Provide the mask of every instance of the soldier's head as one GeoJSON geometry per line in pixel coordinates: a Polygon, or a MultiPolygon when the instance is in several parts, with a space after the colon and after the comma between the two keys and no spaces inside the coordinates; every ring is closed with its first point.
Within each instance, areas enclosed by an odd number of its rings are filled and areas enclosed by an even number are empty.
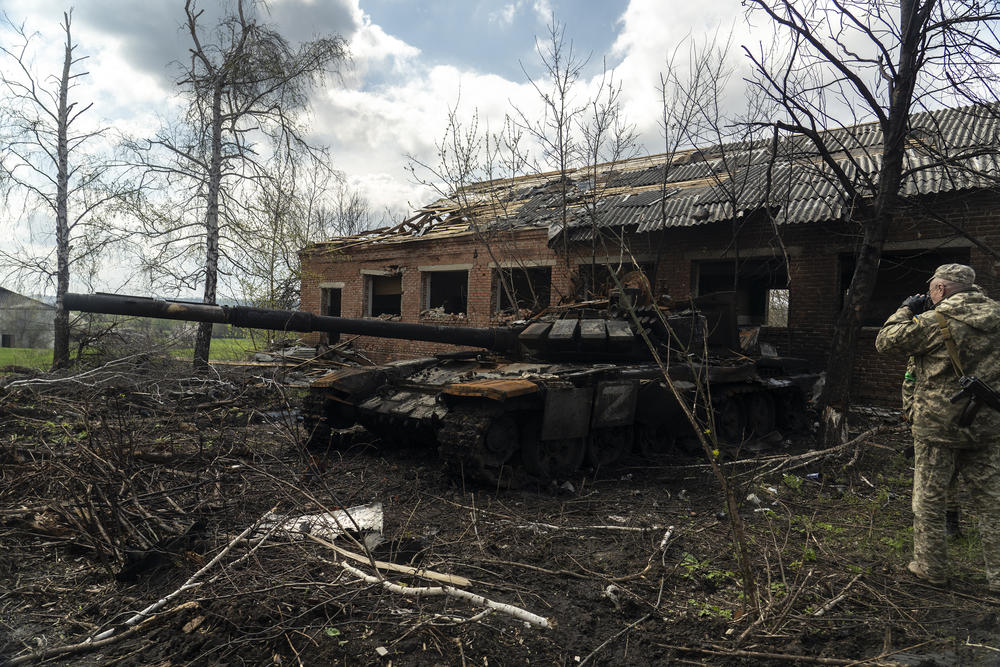
{"type": "Polygon", "coordinates": [[[975,280],[975,272],[970,266],[954,263],[942,265],[938,267],[930,280],[928,292],[932,302],[936,305],[939,301],[956,293],[971,289],[975,280]]]}

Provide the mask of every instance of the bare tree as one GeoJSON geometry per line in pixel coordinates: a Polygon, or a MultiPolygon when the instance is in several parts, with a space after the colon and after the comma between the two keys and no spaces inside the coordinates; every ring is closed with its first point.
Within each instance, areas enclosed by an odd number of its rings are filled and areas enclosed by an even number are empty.
{"type": "MultiPolygon", "coordinates": [[[[527,271],[513,238],[517,235],[515,187],[524,185],[518,179],[530,173],[556,172],[556,177],[543,186],[547,194],[554,194],[559,201],[555,220],[550,221],[552,235],[571,226],[571,204],[579,207],[581,195],[571,181],[571,172],[601,158],[618,159],[634,153],[634,131],[624,121],[620,101],[620,88],[606,70],[592,99],[580,94],[581,78],[589,59],[579,58],[565,34],[565,25],[552,16],[547,28],[547,39],[536,41],[536,50],[544,75],[534,79],[522,63],[524,75],[537,94],[541,110],[537,115],[532,108],[513,106],[499,130],[481,129],[477,112],[468,123],[460,120],[460,100],[449,109],[447,126],[442,140],[436,144],[437,162],[431,165],[409,155],[410,169],[417,182],[435,187],[442,196],[457,203],[458,213],[473,220],[475,237],[498,267],[506,263],[510,268],[497,270],[498,289],[511,305],[521,301],[514,286],[516,271],[527,271]],[[432,176],[428,179],[416,173],[418,167],[432,176]]],[[[545,300],[525,273],[522,283],[531,293],[527,296],[537,305],[545,300]]],[[[568,267],[571,258],[568,234],[560,234],[562,255],[568,267]]],[[[596,202],[594,191],[589,198],[596,202]]],[[[560,295],[568,299],[575,295],[560,295]]]]}
{"type": "Polygon", "coordinates": [[[307,245],[339,235],[351,235],[368,229],[377,221],[367,199],[359,192],[348,185],[343,175],[330,169],[326,160],[307,160],[303,163],[285,160],[271,162],[270,177],[261,182],[253,199],[244,210],[246,216],[239,222],[243,242],[231,250],[234,259],[233,276],[244,296],[260,306],[295,310],[299,305],[299,290],[302,280],[298,251],[307,245]]]}
{"type": "Polygon", "coordinates": [[[785,37],[779,58],[768,58],[759,50],[746,50],[756,69],[755,83],[781,107],[784,117],[770,123],[777,133],[794,133],[806,138],[811,147],[812,163],[840,191],[837,205],[851,211],[859,239],[855,269],[833,332],[825,388],[821,397],[827,440],[841,439],[850,403],[851,379],[861,315],[873,294],[884,241],[906,203],[899,195],[905,180],[919,171],[961,164],[961,156],[941,132],[928,141],[928,127],[917,128],[911,121],[912,113],[957,104],[995,103],[1000,61],[996,37],[997,5],[976,0],[837,0],[822,7],[790,0],[750,0],[749,5],[772,21],[777,31],[785,37]],[[904,160],[907,141],[946,148],[930,164],[910,165],[904,160]],[[872,120],[880,132],[880,145],[870,147],[859,133],[867,128],[851,127],[872,120]]]}
{"type": "MultiPolygon", "coordinates": [[[[318,39],[293,47],[274,27],[258,21],[257,10],[264,5],[253,0],[237,0],[233,11],[212,28],[202,24],[203,11],[197,8],[195,0],[185,0],[185,27],[191,40],[191,57],[177,81],[188,106],[182,123],[162,129],[154,139],[132,143],[148,176],[159,178],[161,185],[183,195],[183,200],[158,207],[157,214],[144,216],[147,232],[158,238],[156,263],[173,267],[175,278],[203,283],[203,302],[215,303],[221,265],[238,265],[238,258],[227,255],[227,248],[243,242],[240,222],[246,207],[266,185],[281,179],[269,169],[273,163],[287,163],[302,155],[319,158],[319,152],[304,138],[304,117],[313,85],[346,58],[346,44],[338,35],[318,39]],[[199,266],[192,269],[190,251],[196,247],[200,256],[199,266]]],[[[207,365],[211,336],[211,325],[199,326],[194,355],[195,366],[207,365]]]]}
{"type": "MultiPolygon", "coordinates": [[[[565,231],[570,223],[568,207],[569,182],[566,176],[570,169],[581,164],[581,148],[577,124],[587,108],[587,103],[579,101],[577,86],[589,59],[579,57],[571,40],[567,42],[564,23],[558,22],[553,14],[548,25],[548,40],[543,42],[536,41],[536,50],[546,75],[538,80],[531,77],[522,64],[522,70],[543,104],[542,118],[532,118],[523,108],[513,108],[519,125],[532,140],[541,147],[542,163],[534,165],[535,172],[554,170],[559,174],[559,195],[562,202],[560,225],[565,231]]],[[[569,235],[562,234],[564,260],[569,261],[569,235]]]]}
{"type": "Polygon", "coordinates": [[[381,225],[384,220],[393,217],[386,212],[376,215],[372,209],[371,202],[358,190],[350,186],[343,175],[337,174],[333,184],[333,202],[325,202],[313,211],[313,224],[317,233],[311,240],[337,235],[346,236],[354,235],[381,225]]]}
{"type": "Polygon", "coordinates": [[[75,55],[77,47],[71,32],[71,13],[66,12],[61,27],[65,37],[61,70],[57,75],[43,76],[34,71],[31,57],[39,52],[38,35],[4,17],[15,38],[13,46],[0,46],[0,55],[9,67],[0,67],[0,83],[4,97],[0,111],[0,181],[8,210],[20,210],[24,222],[43,227],[45,236],[54,235],[54,248],[40,256],[37,247],[0,252],[0,257],[22,280],[31,277],[56,282],[56,307],[54,321],[53,367],[62,368],[69,364],[70,321],[62,300],[69,288],[71,271],[78,264],[95,261],[98,255],[118,237],[100,216],[108,203],[125,193],[123,187],[113,179],[110,163],[98,155],[103,129],[88,125],[81,119],[93,104],[82,106],[71,98],[78,79],[89,74],[78,67],[85,58],[75,55]]]}
{"type": "MultiPolygon", "coordinates": [[[[444,199],[453,203],[454,209],[449,215],[469,219],[474,240],[489,256],[496,267],[510,264],[523,269],[519,248],[514,240],[517,231],[513,226],[496,223],[511,216],[513,193],[518,178],[524,175],[528,164],[528,158],[522,144],[523,134],[509,115],[505,117],[501,130],[492,132],[488,124],[481,129],[477,108],[473,110],[470,121],[461,118],[461,94],[448,110],[446,126],[441,140],[435,143],[436,162],[425,162],[412,155],[408,155],[408,168],[415,182],[433,189],[444,199]]],[[[511,271],[498,268],[496,276],[499,289],[509,304],[516,304],[518,300],[511,271]]]]}

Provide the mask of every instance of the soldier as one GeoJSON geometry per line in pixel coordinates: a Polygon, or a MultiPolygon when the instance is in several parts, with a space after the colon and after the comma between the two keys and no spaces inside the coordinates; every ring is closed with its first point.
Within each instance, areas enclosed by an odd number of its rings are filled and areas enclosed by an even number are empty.
{"type": "MultiPolygon", "coordinates": [[[[957,467],[948,486],[945,518],[946,528],[946,534],[948,538],[957,538],[962,535],[960,525],[960,506],[958,498],[958,470],[957,467]]],[[[915,364],[913,357],[909,357],[901,389],[903,419],[908,424],[912,424],[913,418],[913,408],[914,392],[916,383],[915,364]]]]}
{"type": "Polygon", "coordinates": [[[915,451],[913,500],[914,524],[914,556],[907,569],[918,578],[939,586],[946,582],[947,549],[944,518],[948,488],[956,472],[961,473],[980,515],[980,529],[989,589],[1000,593],[1000,417],[1000,413],[988,408],[981,410],[971,425],[961,428],[957,422],[967,401],[949,402],[958,389],[959,376],[974,376],[994,387],[1000,386],[1000,305],[974,288],[975,273],[972,268],[958,263],[939,266],[930,280],[929,295],[910,296],[882,327],[875,342],[879,352],[896,352],[913,357],[915,377],[912,424],[915,451]]]}

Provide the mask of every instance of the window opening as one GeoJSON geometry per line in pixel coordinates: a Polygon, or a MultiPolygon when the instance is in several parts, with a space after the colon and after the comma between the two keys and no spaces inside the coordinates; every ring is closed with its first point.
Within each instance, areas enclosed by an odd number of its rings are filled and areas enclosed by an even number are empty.
{"type": "Polygon", "coordinates": [[[551,267],[519,267],[499,269],[494,271],[494,293],[495,313],[508,313],[523,309],[534,311],[541,310],[549,305],[551,284],[551,267]]]}
{"type": "MultiPolygon", "coordinates": [[[[342,312],[341,306],[342,296],[342,289],[338,288],[321,288],[321,303],[320,314],[326,316],[331,316],[340,317],[342,312]]],[[[327,333],[327,339],[329,344],[337,344],[340,340],[340,333],[327,333]]]]}
{"type": "Polygon", "coordinates": [[[13,347],[13,338],[12,334],[0,334],[0,347],[7,348],[13,347]]]}
{"type": "Polygon", "coordinates": [[[402,279],[401,274],[391,276],[368,276],[369,295],[367,315],[375,317],[382,315],[401,315],[402,279]]]}
{"type": "MultiPolygon", "coordinates": [[[[968,248],[884,252],[879,265],[874,292],[868,305],[860,318],[862,326],[881,326],[890,315],[897,310],[901,302],[910,295],[927,292],[927,281],[939,265],[949,263],[969,264],[970,252],[968,248]]],[[[840,255],[840,298],[838,309],[843,307],[855,268],[856,260],[855,255],[840,255]]]]}
{"type": "Polygon", "coordinates": [[[737,322],[738,326],[787,326],[789,292],[787,288],[787,271],[784,261],[776,258],[742,260],[737,264],[735,260],[708,261],[697,263],[698,296],[721,292],[735,292],[737,322]],[[777,317],[783,299],[785,325],[773,325],[769,323],[773,311],[777,317]]]}
{"type": "Polygon", "coordinates": [[[784,288],[779,289],[769,289],[767,293],[767,311],[766,315],[765,326],[772,327],[788,328],[788,316],[789,290],[784,288]]]}
{"type": "Polygon", "coordinates": [[[655,287],[655,266],[653,262],[648,263],[640,263],[638,269],[632,264],[615,265],[586,263],[578,265],[579,287],[576,297],[581,300],[590,300],[598,298],[607,298],[616,285],[612,274],[616,273],[625,287],[640,288],[641,281],[640,276],[644,276],[651,291],[655,287]]]}
{"type": "Polygon", "coordinates": [[[423,279],[424,310],[440,309],[443,314],[462,314],[467,312],[468,282],[468,270],[454,270],[452,271],[440,271],[424,272],[423,279]]]}

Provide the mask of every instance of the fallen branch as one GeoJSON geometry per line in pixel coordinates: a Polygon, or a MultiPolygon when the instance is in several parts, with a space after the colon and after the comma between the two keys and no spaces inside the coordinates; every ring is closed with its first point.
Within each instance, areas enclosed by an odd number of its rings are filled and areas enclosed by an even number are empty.
{"type": "Polygon", "coordinates": [[[503,613],[535,627],[548,628],[552,627],[552,623],[546,618],[509,604],[497,602],[476,594],[450,586],[432,587],[415,587],[403,586],[369,575],[345,562],[341,566],[351,574],[367,583],[380,585],[388,591],[410,597],[424,597],[447,596],[465,600],[479,606],[503,613]]]}
{"type": "Polygon", "coordinates": [[[965,645],[969,647],[980,648],[995,652],[1000,653],[1000,649],[983,644],[971,643],[970,639],[969,637],[965,645]]]}
{"type": "Polygon", "coordinates": [[[658,546],[658,550],[651,554],[644,569],[637,573],[611,578],[608,581],[621,582],[632,580],[644,576],[652,567],[656,556],[659,555],[661,564],[665,567],[665,558],[666,548],[674,535],[675,528],[672,524],[666,530],[658,546]]]}
{"type": "Polygon", "coordinates": [[[608,645],[624,634],[631,630],[651,617],[653,613],[648,613],[623,628],[610,637],[597,647],[589,654],[585,658],[579,662],[580,667],[586,664],[598,653],[608,645]]]}
{"type": "MultiPolygon", "coordinates": [[[[200,578],[220,561],[239,543],[250,534],[255,531],[260,522],[268,515],[265,514],[235,538],[209,562],[195,573],[181,586],[171,593],[132,616],[123,624],[126,628],[136,624],[165,606],[172,600],[184,592],[201,585],[200,578]]],[[[116,632],[116,628],[110,628],[87,641],[96,642],[110,637],[116,632]]],[[[274,511],[276,507],[269,510],[268,514],[274,511]]]]}
{"type": "Polygon", "coordinates": [[[849,590],[861,576],[860,572],[849,582],[841,593],[826,603],[812,614],[815,618],[823,615],[829,611],[847,596],[849,590]]]}
{"type": "Polygon", "coordinates": [[[148,617],[142,622],[120,633],[97,640],[89,638],[82,642],[66,646],[52,648],[16,657],[0,663],[0,667],[13,667],[70,655],[75,655],[99,649],[142,632],[151,626],[179,612],[199,607],[198,603],[191,601],[178,606],[159,614],[148,617]]]}
{"type": "Polygon", "coordinates": [[[50,373],[47,377],[13,381],[6,384],[7,389],[23,387],[54,385],[65,385],[70,383],[83,384],[87,386],[82,380],[98,375],[102,371],[126,364],[134,359],[149,356],[146,352],[134,354],[107,362],[101,366],[79,373],[64,377],[54,376],[50,373]]]}
{"type": "Polygon", "coordinates": [[[689,652],[721,656],[751,658],[788,661],[794,663],[812,663],[816,664],[850,666],[862,664],[877,665],[889,665],[890,663],[875,662],[890,654],[884,654],[868,659],[853,660],[793,654],[774,653],[745,650],[716,650],[697,647],[689,647],[656,643],[656,646],[684,652],[689,652]]]}
{"type": "Polygon", "coordinates": [[[449,504],[455,507],[473,512],[477,514],[484,514],[499,517],[502,523],[510,524],[519,529],[540,529],[570,531],[587,531],[600,530],[630,532],[644,532],[656,530],[667,530],[668,526],[657,524],[645,526],[601,525],[579,526],[566,526],[537,522],[522,522],[507,514],[504,514],[466,505],[435,496],[431,496],[436,500],[449,504]]]}
{"type": "MultiPolygon", "coordinates": [[[[856,445],[878,433],[888,430],[899,430],[899,427],[890,425],[879,425],[863,432],[846,442],[826,449],[810,451],[799,455],[789,455],[781,454],[749,458],[742,458],[718,464],[724,470],[744,466],[760,466],[764,464],[778,464],[765,472],[769,474],[781,470],[788,464],[798,464],[794,467],[801,467],[817,459],[839,453],[856,445]]],[[[682,466],[671,466],[672,471],[708,469],[712,468],[712,464],[691,464],[682,466]]],[[[870,446],[894,451],[892,448],[870,442],[870,446]]],[[[757,475],[762,474],[760,470],[754,469],[753,474],[757,475]]]]}
{"type": "MultiPolygon", "coordinates": [[[[562,526],[551,524],[536,522],[529,522],[527,523],[518,523],[513,526],[519,529],[538,529],[581,532],[602,530],[609,531],[634,532],[646,532],[656,530],[664,530],[669,527],[657,524],[646,526],[597,525],[583,526],[562,526]]],[[[511,521],[509,523],[515,523],[511,521]]]]}
{"type": "Polygon", "coordinates": [[[372,559],[366,556],[349,551],[314,535],[305,532],[306,537],[334,551],[340,555],[362,563],[373,565],[378,569],[413,575],[451,585],[462,586],[469,586],[472,581],[458,575],[452,575],[439,573],[425,569],[372,559]]]}

